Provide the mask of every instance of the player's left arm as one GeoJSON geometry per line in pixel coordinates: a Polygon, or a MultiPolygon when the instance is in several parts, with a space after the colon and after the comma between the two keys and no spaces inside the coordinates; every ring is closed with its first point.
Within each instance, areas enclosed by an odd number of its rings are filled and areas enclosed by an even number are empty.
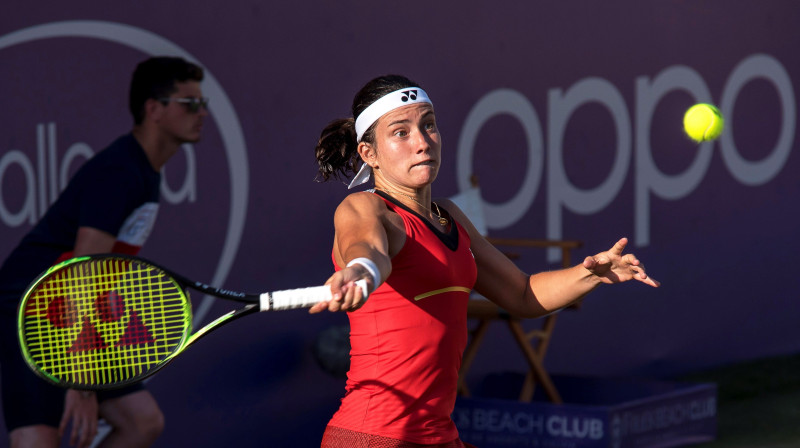
{"type": "Polygon", "coordinates": [[[474,289],[479,293],[513,315],[523,317],[539,317],[567,306],[583,297],[600,285],[635,280],[656,287],[660,284],[647,275],[641,262],[632,254],[622,254],[628,241],[624,237],[609,250],[587,258],[579,265],[569,268],[530,275],[522,271],[509,259],[476,230],[464,213],[450,201],[440,201],[469,234],[471,241],[471,249],[477,265],[478,275],[474,289]]]}
{"type": "Polygon", "coordinates": [[[531,276],[529,282],[529,287],[526,291],[524,301],[536,300],[548,313],[560,309],[583,297],[601,284],[613,284],[635,280],[653,287],[657,287],[661,284],[649,276],[640,260],[633,254],[624,252],[628,242],[627,238],[620,238],[611,249],[585,258],[581,264],[565,269],[538,273],[531,276]]]}
{"type": "Polygon", "coordinates": [[[488,241],[475,227],[463,211],[449,199],[436,199],[437,203],[448,211],[453,218],[466,230],[470,238],[470,247],[477,266],[477,278],[473,289],[505,310],[516,316],[532,317],[547,314],[548,310],[536,300],[524,300],[525,292],[529,285],[530,276],[519,269],[517,265],[488,241]]]}

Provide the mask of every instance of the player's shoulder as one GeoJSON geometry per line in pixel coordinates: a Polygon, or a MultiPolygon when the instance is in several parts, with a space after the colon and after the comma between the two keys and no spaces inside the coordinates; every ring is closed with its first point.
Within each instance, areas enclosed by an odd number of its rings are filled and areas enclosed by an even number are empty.
{"type": "Polygon", "coordinates": [[[383,199],[379,195],[375,194],[373,190],[366,190],[364,191],[356,192],[348,194],[343,200],[341,204],[361,204],[365,205],[370,204],[383,204],[383,199]]]}
{"type": "Polygon", "coordinates": [[[344,198],[337,208],[337,214],[348,214],[352,213],[357,214],[373,214],[385,209],[385,204],[379,196],[368,190],[349,194],[344,198]]]}

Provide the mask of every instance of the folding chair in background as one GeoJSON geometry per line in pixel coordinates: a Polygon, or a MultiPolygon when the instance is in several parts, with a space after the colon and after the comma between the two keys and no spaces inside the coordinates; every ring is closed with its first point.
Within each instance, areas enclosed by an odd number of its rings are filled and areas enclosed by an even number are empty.
{"type": "MultiPolygon", "coordinates": [[[[512,316],[490,301],[473,291],[468,306],[468,319],[477,320],[477,324],[470,332],[470,339],[464,353],[461,368],[459,372],[458,393],[469,398],[471,394],[466,382],[466,376],[485,337],[489,324],[494,321],[505,321],[522,354],[529,366],[519,397],[519,401],[528,402],[532,400],[536,386],[541,385],[551,402],[558,404],[564,402],[543,365],[543,360],[552,337],[558,314],[552,313],[537,320],[542,322],[538,329],[526,330],[523,325],[523,319],[512,316]]],[[[477,179],[473,176],[471,189],[464,191],[450,199],[464,211],[476,227],[489,241],[517,263],[521,254],[508,251],[536,248],[559,248],[561,252],[561,265],[566,268],[572,266],[571,251],[582,246],[583,242],[575,240],[551,240],[520,238],[495,238],[488,236],[477,179]]],[[[578,308],[577,303],[569,308],[578,308]]]]}

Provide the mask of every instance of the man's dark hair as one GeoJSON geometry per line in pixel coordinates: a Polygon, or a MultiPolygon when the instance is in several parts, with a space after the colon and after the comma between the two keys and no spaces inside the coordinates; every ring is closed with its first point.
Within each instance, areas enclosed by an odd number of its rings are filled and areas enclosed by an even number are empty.
{"type": "Polygon", "coordinates": [[[136,125],[141,124],[144,118],[144,106],[147,100],[168,97],[176,90],[175,83],[180,82],[195,81],[199,82],[203,80],[204,73],[202,68],[179,57],[152,57],[138,64],[132,78],[129,95],[129,107],[136,125]]]}

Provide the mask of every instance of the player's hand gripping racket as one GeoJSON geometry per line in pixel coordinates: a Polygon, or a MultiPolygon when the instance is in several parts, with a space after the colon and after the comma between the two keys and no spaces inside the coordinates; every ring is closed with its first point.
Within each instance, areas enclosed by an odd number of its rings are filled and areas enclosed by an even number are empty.
{"type": "MultiPolygon", "coordinates": [[[[52,267],[33,282],[23,297],[19,310],[18,329],[22,351],[28,364],[37,374],[59,386],[84,390],[100,390],[113,389],[142,380],[156,372],[191,344],[210,331],[237,318],[260,311],[282,310],[312,306],[322,301],[331,300],[330,286],[322,286],[257,294],[249,294],[220,289],[187,279],[143,259],[115,254],[73,258],[52,267]],[[196,332],[192,332],[192,311],[188,287],[221,298],[247,303],[242,308],[226,313],[196,332]]],[[[366,299],[366,284],[362,281],[357,283],[366,299]]]]}

